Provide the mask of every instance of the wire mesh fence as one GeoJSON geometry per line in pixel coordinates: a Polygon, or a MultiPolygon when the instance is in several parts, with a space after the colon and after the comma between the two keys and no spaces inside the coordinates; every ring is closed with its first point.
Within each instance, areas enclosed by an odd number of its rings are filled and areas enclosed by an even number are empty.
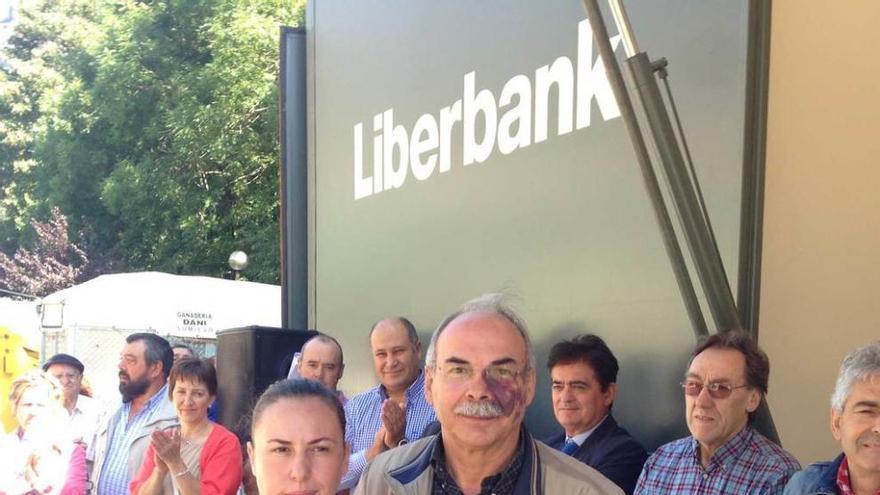
{"type": "MultiPolygon", "coordinates": [[[[66,353],[76,357],[85,365],[84,378],[84,386],[88,386],[92,396],[110,410],[120,403],[118,368],[119,356],[125,344],[126,337],[136,331],[127,329],[103,328],[79,328],[75,327],[56,331],[44,331],[41,354],[44,360],[58,353],[66,353]]],[[[204,358],[213,356],[216,352],[215,340],[162,335],[172,344],[182,343],[192,348],[198,357],[204,358]]]]}

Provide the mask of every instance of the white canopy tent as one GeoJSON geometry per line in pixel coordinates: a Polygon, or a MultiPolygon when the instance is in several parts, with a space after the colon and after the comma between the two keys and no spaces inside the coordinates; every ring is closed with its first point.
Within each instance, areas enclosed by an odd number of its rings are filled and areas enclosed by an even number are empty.
{"type": "Polygon", "coordinates": [[[280,286],[242,281],[234,281],[208,277],[175,275],[157,272],[140,272],[103,275],[82,284],[59,291],[44,298],[42,302],[42,328],[48,332],[76,328],[108,328],[134,331],[153,330],[160,334],[188,338],[215,338],[217,330],[253,325],[278,327],[281,323],[281,297],[280,286]]]}
{"type": "Polygon", "coordinates": [[[281,327],[281,286],[197,276],[185,276],[154,272],[103,275],[79,285],[53,293],[42,300],[40,324],[43,332],[45,359],[58,351],[74,355],[84,363],[86,377],[92,384],[96,397],[111,409],[119,399],[117,369],[119,355],[123,348],[126,336],[135,332],[151,331],[175,341],[186,341],[189,345],[198,343],[205,355],[213,355],[213,340],[219,330],[255,325],[273,327],[281,327]]]}

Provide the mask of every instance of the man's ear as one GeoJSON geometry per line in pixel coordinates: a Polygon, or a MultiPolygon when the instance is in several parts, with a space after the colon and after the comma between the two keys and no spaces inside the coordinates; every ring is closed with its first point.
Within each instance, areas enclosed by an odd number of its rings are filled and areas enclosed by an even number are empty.
{"type": "Polygon", "coordinates": [[[532,367],[527,374],[525,383],[526,401],[526,407],[528,407],[533,401],[535,395],[536,383],[536,370],[532,367]]]}
{"type": "Polygon", "coordinates": [[[424,370],[425,376],[424,388],[424,392],[427,403],[433,406],[432,391],[434,372],[431,367],[426,366],[424,370]]]}
{"type": "Polygon", "coordinates": [[[746,405],[748,413],[753,413],[757,409],[760,404],[762,398],[762,394],[756,389],[750,389],[749,394],[746,405]]]}
{"type": "Polygon", "coordinates": [[[838,411],[833,408],[831,410],[830,421],[831,431],[833,436],[835,440],[840,441],[842,436],[840,422],[842,411],[838,411]]]}
{"type": "MultiPolygon", "coordinates": [[[[154,378],[164,376],[168,376],[163,373],[164,365],[161,361],[158,361],[150,365],[149,364],[148,372],[151,378],[154,378]]],[[[170,376],[170,370],[168,374],[170,376]]]]}
{"type": "Polygon", "coordinates": [[[616,397],[617,389],[616,382],[610,382],[604,394],[604,405],[610,407],[613,403],[616,397]]]}

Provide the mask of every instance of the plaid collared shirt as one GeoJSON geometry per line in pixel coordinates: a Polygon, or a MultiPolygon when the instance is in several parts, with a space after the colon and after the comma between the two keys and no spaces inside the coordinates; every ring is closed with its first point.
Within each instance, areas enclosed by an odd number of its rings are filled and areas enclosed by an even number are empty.
{"type": "MultiPolygon", "coordinates": [[[[524,442],[529,441],[524,429],[521,429],[517,450],[512,460],[502,472],[482,479],[479,495],[508,495],[512,494],[523,465],[525,453],[524,442]]],[[[432,489],[432,495],[464,495],[451,474],[447,471],[445,461],[445,454],[443,446],[441,433],[438,438],[431,462],[433,467],[434,473],[432,489]]]]}
{"type": "Polygon", "coordinates": [[[128,458],[131,445],[138,435],[153,411],[162,406],[163,402],[167,400],[167,383],[151,398],[147,402],[134,418],[128,419],[131,408],[131,402],[124,403],[120,409],[120,418],[111,433],[97,489],[97,493],[101,495],[128,495],[130,479],[128,468],[128,458]]]}
{"type": "Polygon", "coordinates": [[[664,445],[651,455],[644,467],[635,490],[634,494],[693,495],[730,494],[782,494],[788,479],[801,468],[795,458],[748,426],[716,450],[706,469],[700,463],[698,442],[691,436],[664,445]]]}
{"type": "MultiPolygon", "coordinates": [[[[849,469],[848,468],[848,461],[846,457],[844,457],[838,469],[836,479],[836,484],[840,491],[840,495],[855,495],[851,486],[849,469]]],[[[880,495],[880,490],[878,490],[875,495],[880,495]]]]}
{"type": "MultiPolygon", "coordinates": [[[[383,402],[389,397],[381,385],[352,397],[345,406],[346,424],[345,440],[351,445],[352,454],[349,461],[349,468],[340,485],[340,489],[355,488],[367,463],[365,455],[367,449],[372,445],[374,438],[382,423],[380,415],[383,402]]],[[[406,391],[406,419],[405,438],[409,441],[419,439],[428,424],[435,421],[436,417],[433,407],[427,403],[424,390],[424,369],[406,391]]]]}

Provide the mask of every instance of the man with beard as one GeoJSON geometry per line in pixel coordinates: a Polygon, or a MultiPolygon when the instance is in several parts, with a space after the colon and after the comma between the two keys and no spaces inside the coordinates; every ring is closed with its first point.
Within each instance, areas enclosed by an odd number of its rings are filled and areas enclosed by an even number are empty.
{"type": "Polygon", "coordinates": [[[525,411],[534,398],[536,376],[535,359],[525,325],[513,311],[504,305],[501,295],[487,295],[470,302],[442,321],[433,334],[426,358],[425,392],[437,414],[441,428],[440,432],[377,456],[364,472],[355,494],[407,493],[412,494],[495,494],[499,495],[552,494],[622,494],[621,489],[590,467],[534,439],[522,424],[525,411]]]}
{"type": "Polygon", "coordinates": [[[796,473],[785,488],[784,495],[852,495],[880,493],[880,340],[852,351],[843,361],[831,399],[831,431],[835,439],[840,442],[843,453],[832,461],[812,464],[803,471],[796,473]]]}
{"type": "Polygon", "coordinates": [[[92,479],[93,486],[100,495],[127,495],[130,480],[141,466],[146,449],[150,443],[150,434],[156,430],[161,430],[178,425],[175,409],[169,399],[166,382],[173,360],[173,355],[170,345],[164,338],[148,333],[136,333],[128,336],[119,361],[119,388],[124,403],[109,420],[99,428],[94,445],[96,451],[92,479]]]}

